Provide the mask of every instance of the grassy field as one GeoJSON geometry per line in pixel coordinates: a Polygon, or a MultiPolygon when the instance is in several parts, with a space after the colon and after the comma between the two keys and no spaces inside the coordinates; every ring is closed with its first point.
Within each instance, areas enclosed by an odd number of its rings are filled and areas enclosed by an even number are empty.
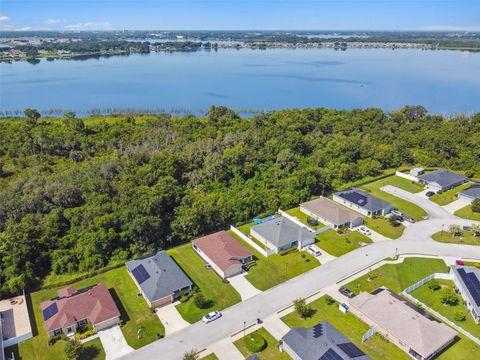
{"type": "MultiPolygon", "coordinates": [[[[430,291],[427,284],[415,290],[410,294],[457,325],[463,328],[478,338],[480,338],[480,328],[478,324],[476,324],[465,306],[461,300],[459,302],[456,306],[443,305],[440,300],[440,290],[434,291],[430,291]],[[455,313],[457,310],[461,310],[465,311],[467,316],[465,321],[455,321],[455,313]]],[[[459,334],[457,341],[454,345],[450,347],[437,358],[444,360],[456,359],[472,359],[480,357],[480,346],[475,343],[463,335],[459,334]]],[[[449,287],[454,289],[455,287],[452,281],[446,280],[438,280],[442,287],[449,287]]]]}
{"type": "Polygon", "coordinates": [[[193,297],[186,302],[177,305],[177,309],[185,320],[191,323],[198,321],[207,313],[214,310],[221,310],[241,301],[240,295],[234,289],[231,285],[224,283],[220,277],[212,270],[207,270],[205,266],[205,262],[201,259],[199,255],[195,253],[190,244],[185,245],[168,250],[168,252],[194,283],[202,292],[208,300],[214,301],[212,307],[205,309],[200,309],[194,304],[193,297]]]}
{"type": "Polygon", "coordinates": [[[302,212],[301,212],[299,207],[297,207],[284,211],[290,215],[295,217],[304,224],[314,230],[316,230],[326,226],[326,225],[319,222],[318,221],[318,225],[313,226],[308,224],[307,220],[311,218],[310,217],[302,212]]]}
{"type": "Polygon", "coordinates": [[[205,356],[207,357],[202,357],[201,360],[219,360],[217,356],[213,353],[212,354],[205,356]]]}
{"type": "MultiPolygon", "coordinates": [[[[425,211],[420,207],[412,203],[402,199],[398,197],[387,193],[379,189],[383,186],[390,184],[396,186],[400,183],[403,183],[405,188],[407,185],[401,180],[405,180],[408,184],[408,180],[396,177],[391,177],[383,179],[361,186],[361,189],[368,192],[374,196],[378,197],[391,203],[399,210],[406,215],[412,217],[417,221],[422,220],[423,217],[427,215],[425,211]]],[[[413,186],[415,184],[410,184],[413,186]]]]}
{"type": "MultiPolygon", "coordinates": [[[[262,360],[290,360],[291,358],[288,354],[284,352],[280,352],[277,347],[278,341],[266,330],[262,327],[251,334],[257,334],[261,336],[266,340],[267,346],[265,349],[258,353],[256,353],[258,357],[262,360]]],[[[245,337],[234,342],[234,344],[242,354],[244,356],[247,358],[254,354],[248,350],[244,342],[245,337]]],[[[246,337],[250,336],[250,334],[247,334],[246,337]]]]}
{"type": "Polygon", "coordinates": [[[431,236],[436,241],[444,243],[464,244],[467,245],[480,245],[480,236],[474,237],[472,231],[463,231],[462,236],[458,236],[452,237],[448,230],[442,231],[436,233],[431,236]]]}
{"type": "Polygon", "coordinates": [[[379,186],[391,185],[412,193],[416,193],[421,192],[424,188],[421,184],[414,182],[411,181],[407,179],[395,175],[376,181],[381,185],[379,186]]]}
{"type": "Polygon", "coordinates": [[[234,237],[253,253],[256,259],[256,265],[250,268],[246,277],[256,288],[263,291],[301,274],[320,265],[320,262],[314,257],[305,251],[296,251],[283,255],[275,254],[268,257],[263,256],[232,232],[228,231],[230,235],[234,237]]]}
{"type": "Polygon", "coordinates": [[[444,192],[440,194],[436,194],[430,197],[429,199],[437,204],[442,206],[450,203],[458,199],[457,195],[460,191],[465,189],[471,186],[473,184],[469,183],[466,183],[444,192]]]}
{"type": "Polygon", "coordinates": [[[295,311],[283,317],[282,320],[290,327],[310,327],[317,324],[321,321],[326,320],[342,333],[373,359],[380,359],[384,360],[391,359],[409,359],[408,355],[379,335],[375,334],[364,343],[361,342],[362,337],[370,327],[350,313],[344,314],[338,310],[338,303],[327,305],[324,296],[308,305],[315,311],[313,316],[304,320],[303,321],[295,311]]]}
{"type": "Polygon", "coordinates": [[[382,286],[384,286],[395,292],[399,293],[409,286],[433,273],[448,273],[449,269],[441,259],[419,258],[406,258],[401,264],[390,264],[384,265],[379,268],[372,271],[370,281],[368,274],[361,277],[344,286],[357,294],[362,291],[370,292],[382,286]]]}
{"type": "MultiPolygon", "coordinates": [[[[78,289],[80,289],[102,282],[108,287],[121,313],[125,326],[122,327],[122,331],[129,345],[134,348],[138,348],[152,342],[158,338],[157,334],[165,335],[164,328],[157,316],[151,312],[145,300],[141,297],[137,297],[138,290],[127,272],[125,267],[121,267],[102,274],[89,278],[73,284],[78,289]],[[141,326],[144,330],[139,340],[137,337],[137,331],[141,326]]],[[[58,342],[53,346],[47,347],[48,336],[44,327],[44,323],[39,303],[57,296],[56,289],[46,289],[31,294],[31,301],[33,309],[32,325],[34,334],[38,334],[33,338],[24,342],[19,345],[19,350],[20,356],[24,359],[55,359],[61,357],[63,352],[64,343],[58,342]]]]}
{"type": "Polygon", "coordinates": [[[377,232],[386,237],[393,239],[397,239],[402,235],[405,228],[404,225],[400,224],[393,226],[390,223],[388,219],[383,217],[379,217],[375,218],[365,217],[365,225],[371,229],[377,232]]]}
{"type": "Polygon", "coordinates": [[[371,239],[357,231],[352,231],[346,234],[342,235],[337,234],[336,230],[330,229],[316,236],[316,245],[330,254],[337,257],[349,252],[360,247],[359,242],[369,243],[373,243],[371,239]]]}
{"type": "Polygon", "coordinates": [[[480,213],[474,213],[471,205],[469,205],[465,207],[458,210],[454,213],[454,215],[465,219],[468,219],[480,221],[480,213]]]}

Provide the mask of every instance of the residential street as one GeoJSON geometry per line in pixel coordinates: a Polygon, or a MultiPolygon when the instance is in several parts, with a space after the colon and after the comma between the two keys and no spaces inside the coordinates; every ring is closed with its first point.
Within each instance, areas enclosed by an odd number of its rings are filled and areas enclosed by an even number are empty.
{"type": "Polygon", "coordinates": [[[242,329],[245,321],[249,325],[255,322],[257,318],[265,319],[280,310],[290,305],[294,299],[301,297],[307,297],[318,291],[378,262],[387,257],[392,257],[396,254],[417,254],[443,256],[468,259],[480,259],[480,247],[465,245],[446,244],[433,241],[429,236],[443,229],[447,230],[450,224],[471,225],[472,221],[457,218],[443,208],[420,196],[399,189],[389,185],[385,191],[423,207],[428,212],[429,220],[418,222],[407,227],[402,237],[396,240],[373,243],[366,247],[359,248],[310,271],[224,310],[222,318],[209,324],[197,323],[129,354],[124,358],[133,359],[158,359],[159,354],[165,359],[180,359],[185,351],[193,349],[201,350],[225,338],[242,329]]]}

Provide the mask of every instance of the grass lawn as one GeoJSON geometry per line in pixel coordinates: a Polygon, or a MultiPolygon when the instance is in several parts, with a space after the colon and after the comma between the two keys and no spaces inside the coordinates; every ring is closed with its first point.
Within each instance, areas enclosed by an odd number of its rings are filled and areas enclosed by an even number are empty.
{"type": "MultiPolygon", "coordinates": [[[[478,338],[480,338],[480,326],[474,322],[468,310],[460,299],[459,303],[455,306],[443,305],[440,300],[440,290],[432,291],[429,289],[427,284],[426,284],[410,293],[413,296],[457,325],[463,328],[478,338]],[[458,309],[459,310],[465,311],[467,316],[465,321],[455,321],[455,313],[458,309]]],[[[459,334],[458,341],[439,356],[438,359],[446,360],[453,359],[472,359],[480,357],[480,346],[461,334],[459,334]]],[[[442,287],[449,287],[454,289],[454,283],[449,280],[438,280],[442,287]]]]}
{"type": "Polygon", "coordinates": [[[241,301],[240,295],[234,289],[230,284],[224,283],[220,277],[212,270],[207,270],[205,266],[205,262],[201,259],[199,255],[195,253],[190,244],[185,245],[168,250],[168,252],[189,277],[196,286],[200,289],[207,299],[213,301],[213,306],[206,309],[200,309],[195,305],[192,296],[187,302],[177,305],[177,309],[185,320],[191,323],[198,321],[207,313],[214,310],[221,310],[241,301]]]}
{"type": "Polygon", "coordinates": [[[201,360],[219,360],[217,356],[213,353],[212,354],[205,356],[207,357],[202,357],[201,360]]]}
{"type": "MultiPolygon", "coordinates": [[[[361,189],[368,192],[374,196],[378,197],[391,203],[399,210],[406,215],[412,217],[417,221],[422,220],[423,217],[427,215],[425,211],[420,207],[412,203],[402,199],[394,195],[389,194],[379,189],[383,186],[389,184],[397,186],[400,180],[391,180],[393,177],[390,178],[383,179],[361,186],[361,189]]],[[[408,182],[409,184],[408,180],[404,179],[408,182]]]]}
{"type": "Polygon", "coordinates": [[[473,184],[469,183],[466,183],[444,192],[440,194],[436,194],[430,197],[429,199],[437,204],[442,206],[450,203],[458,199],[457,195],[460,191],[465,189],[471,186],[473,184]]]}
{"type": "Polygon", "coordinates": [[[366,217],[364,219],[366,226],[375,231],[389,238],[393,239],[397,239],[402,235],[405,228],[403,224],[399,224],[395,226],[392,226],[387,218],[381,217],[374,218],[366,217]]]}
{"type": "Polygon", "coordinates": [[[322,223],[318,222],[318,225],[313,226],[308,224],[307,220],[312,218],[307,215],[302,212],[301,212],[299,207],[297,207],[286,211],[285,212],[292,216],[296,217],[298,220],[307,226],[314,230],[316,230],[325,227],[326,225],[322,223]]]}
{"type": "Polygon", "coordinates": [[[465,219],[468,219],[480,221],[480,213],[474,213],[471,205],[469,205],[465,207],[458,210],[454,213],[454,215],[465,219]]]}
{"type": "Polygon", "coordinates": [[[349,252],[361,246],[358,244],[361,242],[368,243],[372,243],[371,239],[357,231],[351,231],[346,234],[342,235],[337,234],[336,230],[330,229],[316,236],[316,245],[330,254],[337,257],[349,252]]]}
{"type": "MultiPolygon", "coordinates": [[[[267,345],[265,349],[258,353],[256,353],[261,360],[290,360],[291,358],[288,354],[284,352],[280,352],[277,347],[278,341],[266,330],[263,327],[250,334],[247,334],[246,337],[248,337],[252,334],[257,334],[263,337],[266,341],[267,345]]],[[[245,357],[247,358],[254,354],[248,350],[244,342],[245,337],[234,342],[234,344],[245,357]]]]}
{"type": "MultiPolygon", "coordinates": [[[[253,225],[252,221],[248,223],[243,225],[236,228],[240,231],[245,235],[248,237],[261,248],[265,250],[270,250],[270,248],[260,241],[254,237],[250,235],[250,229],[253,225]]],[[[231,235],[233,235],[233,232],[230,232],[231,235]]],[[[236,237],[237,239],[239,238],[237,237],[236,237]]]]}
{"type": "Polygon", "coordinates": [[[421,258],[406,258],[401,264],[390,264],[384,265],[379,268],[372,271],[371,275],[372,279],[369,282],[367,274],[345,285],[349,289],[356,294],[362,291],[370,292],[382,286],[384,286],[395,292],[399,293],[409,286],[433,273],[448,273],[449,269],[441,259],[421,258]]]}
{"type": "Polygon", "coordinates": [[[463,231],[463,236],[457,236],[453,237],[447,230],[445,231],[441,231],[436,233],[431,236],[436,241],[446,243],[462,244],[469,245],[480,245],[480,236],[474,237],[472,231],[463,231]]]}
{"type": "Polygon", "coordinates": [[[230,231],[227,231],[253,253],[256,259],[256,265],[250,268],[246,277],[257,289],[264,291],[287,280],[299,275],[320,265],[320,262],[314,257],[305,251],[296,251],[283,255],[275,254],[268,257],[263,256],[233,233],[230,231]]]}
{"type": "MultiPolygon", "coordinates": [[[[111,293],[122,315],[125,326],[122,327],[122,331],[129,345],[136,349],[147,344],[152,342],[157,339],[157,334],[165,334],[164,327],[156,315],[152,314],[145,300],[141,297],[137,297],[137,289],[131,278],[128,274],[125,267],[118,268],[73,284],[78,290],[101,282],[104,282],[111,293]],[[144,329],[143,333],[140,339],[137,338],[137,332],[140,326],[144,329]]],[[[44,327],[44,323],[39,303],[57,296],[56,289],[46,289],[31,294],[31,301],[33,308],[32,328],[35,337],[24,342],[19,345],[19,350],[20,356],[24,359],[54,359],[62,357],[64,343],[58,342],[53,346],[47,347],[48,336],[44,327]]]]}
{"type": "Polygon", "coordinates": [[[380,186],[391,185],[412,193],[416,193],[421,192],[424,188],[421,184],[414,182],[411,181],[407,179],[394,175],[377,181],[377,183],[380,183],[380,186]]]}
{"type": "Polygon", "coordinates": [[[361,342],[362,337],[370,327],[350,313],[344,314],[338,310],[338,303],[327,305],[324,296],[308,305],[316,312],[312,317],[302,320],[296,312],[292,312],[281,319],[290,327],[310,327],[324,320],[326,320],[342,333],[373,359],[409,359],[408,355],[379,335],[375,334],[364,343],[361,342]]]}
{"type": "Polygon", "coordinates": [[[80,360],[89,360],[96,359],[101,360],[105,359],[106,355],[100,339],[98,338],[92,340],[85,343],[84,344],[84,351],[79,359],[80,360]]]}

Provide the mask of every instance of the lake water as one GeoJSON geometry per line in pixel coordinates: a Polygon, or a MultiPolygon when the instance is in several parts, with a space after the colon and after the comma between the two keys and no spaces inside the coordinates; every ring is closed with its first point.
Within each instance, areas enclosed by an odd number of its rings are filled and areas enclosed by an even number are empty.
{"type": "Polygon", "coordinates": [[[467,113],[480,111],[480,54],[456,51],[438,51],[375,49],[350,49],[346,51],[336,51],[332,49],[298,49],[244,50],[223,49],[188,53],[156,53],[76,61],[68,60],[42,61],[35,66],[26,62],[0,63],[0,111],[11,111],[32,107],[44,110],[61,108],[80,112],[95,108],[182,109],[198,112],[213,104],[224,105],[237,109],[274,109],[298,107],[326,107],[348,109],[360,107],[379,107],[385,110],[397,109],[406,104],[422,104],[432,113],[467,113]]]}

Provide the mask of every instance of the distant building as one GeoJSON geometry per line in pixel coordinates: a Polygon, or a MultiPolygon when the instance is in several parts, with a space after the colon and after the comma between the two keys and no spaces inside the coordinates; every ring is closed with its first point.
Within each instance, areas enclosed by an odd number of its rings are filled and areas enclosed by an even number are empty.
{"type": "Polygon", "coordinates": [[[233,237],[225,231],[221,231],[193,240],[192,243],[192,247],[212,268],[219,276],[225,279],[226,278],[242,273],[243,269],[243,265],[247,263],[253,259],[253,254],[233,237]]]}
{"type": "Polygon", "coordinates": [[[349,311],[358,317],[370,326],[374,326],[376,331],[412,357],[419,360],[431,359],[438,354],[450,344],[455,338],[456,332],[449,327],[432,318],[426,316],[414,305],[396,294],[385,288],[380,288],[371,293],[363,292],[349,300],[349,311]]]}
{"type": "Polygon", "coordinates": [[[252,226],[249,234],[277,253],[290,248],[299,248],[315,243],[315,233],[308,230],[304,227],[297,224],[291,220],[285,217],[280,217],[252,226]]]}
{"type": "Polygon", "coordinates": [[[454,282],[461,295],[465,302],[467,307],[476,323],[480,323],[480,269],[470,266],[461,266],[451,265],[451,272],[454,277],[454,282]]]}
{"type": "Polygon", "coordinates": [[[418,167],[420,168],[415,168],[411,169],[409,173],[411,173],[409,174],[415,177],[417,177],[423,174],[424,172],[424,168],[418,167]]]}
{"type": "Polygon", "coordinates": [[[186,294],[191,291],[193,284],[171,257],[164,251],[160,251],[154,255],[144,257],[140,259],[128,261],[126,265],[127,270],[146,300],[150,307],[157,307],[171,303],[179,299],[183,290],[186,294]]]}
{"type": "Polygon", "coordinates": [[[474,200],[476,199],[480,199],[480,184],[475,184],[470,187],[459,192],[459,199],[462,199],[470,203],[474,200]]]}
{"type": "Polygon", "coordinates": [[[333,195],[333,200],[340,204],[348,207],[362,214],[370,217],[378,215],[385,215],[389,213],[393,210],[394,206],[390,203],[384,200],[378,198],[364,191],[354,188],[343,191],[335,192],[333,195]]]}
{"type": "Polygon", "coordinates": [[[12,298],[6,299],[0,301],[0,355],[3,355],[3,348],[13,346],[33,337],[28,309],[25,296],[21,295],[12,298]]]}
{"type": "Polygon", "coordinates": [[[300,204],[300,211],[324,224],[329,225],[335,229],[346,227],[351,228],[362,225],[363,223],[363,217],[357,213],[348,209],[334,201],[324,197],[320,197],[320,198],[300,204]]]}
{"type": "Polygon", "coordinates": [[[54,299],[45,301],[40,304],[46,329],[50,337],[62,334],[63,333],[68,336],[72,336],[76,333],[78,328],[89,323],[93,326],[94,330],[98,331],[109,327],[118,324],[120,319],[120,313],[110,293],[104,284],[100,283],[91,287],[78,291],[72,286],[58,290],[58,297],[54,299]]]}
{"type": "Polygon", "coordinates": [[[297,327],[290,330],[282,339],[282,344],[283,350],[289,354],[293,360],[349,360],[353,359],[358,360],[368,360],[371,358],[367,355],[327,321],[323,321],[310,328],[297,327]]]}
{"type": "Polygon", "coordinates": [[[467,178],[466,177],[452,172],[447,170],[436,170],[418,177],[419,181],[426,186],[427,189],[437,192],[440,191],[446,191],[453,188],[458,186],[467,182],[467,178]]]}

